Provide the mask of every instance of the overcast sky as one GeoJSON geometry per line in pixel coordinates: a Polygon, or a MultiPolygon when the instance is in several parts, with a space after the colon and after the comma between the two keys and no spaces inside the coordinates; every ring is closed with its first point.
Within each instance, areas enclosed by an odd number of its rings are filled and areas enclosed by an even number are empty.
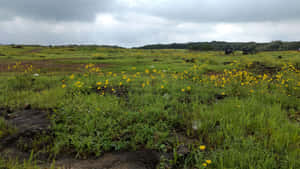
{"type": "Polygon", "coordinates": [[[0,44],[14,43],[17,44],[41,44],[45,45],[52,44],[97,44],[118,45],[130,47],[156,43],[166,43],[177,42],[179,43],[197,41],[252,41],[263,42],[275,40],[295,41],[300,39],[300,0],[0,0],[0,44]]]}

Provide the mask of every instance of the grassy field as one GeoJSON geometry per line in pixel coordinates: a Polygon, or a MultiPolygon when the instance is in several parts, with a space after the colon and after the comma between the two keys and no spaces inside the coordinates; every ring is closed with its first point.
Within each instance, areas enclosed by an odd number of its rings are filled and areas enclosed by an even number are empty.
{"type": "Polygon", "coordinates": [[[158,168],[168,168],[263,169],[300,169],[300,127],[300,51],[263,52],[252,55],[243,55],[237,51],[234,55],[226,55],[222,52],[193,52],[186,50],[148,50],[105,48],[89,46],[81,47],[50,47],[27,46],[20,48],[9,46],[0,46],[0,139],[4,140],[12,135],[16,136],[12,147],[21,152],[33,152],[31,160],[27,159],[25,163],[20,163],[12,157],[0,156],[0,168],[39,168],[34,163],[34,158],[39,159],[40,154],[47,155],[47,161],[58,160],[62,154],[78,159],[100,158],[108,152],[130,152],[150,150],[159,154],[159,162],[154,165],[158,168]],[[47,131],[31,134],[29,142],[22,132],[32,129],[30,118],[49,124],[47,131]],[[29,126],[19,124],[12,116],[19,116],[29,121],[29,126]],[[46,117],[37,118],[36,112],[48,113],[46,117]]]}

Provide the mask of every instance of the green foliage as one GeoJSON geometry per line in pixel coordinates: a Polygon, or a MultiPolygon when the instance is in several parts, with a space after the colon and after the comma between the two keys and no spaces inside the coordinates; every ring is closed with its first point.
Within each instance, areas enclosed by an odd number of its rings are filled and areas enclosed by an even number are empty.
{"type": "Polygon", "coordinates": [[[83,95],[79,94],[80,97],[76,97],[75,99],[62,104],[53,118],[54,120],[54,124],[53,129],[58,137],[56,139],[58,147],[54,150],[59,151],[62,149],[75,149],[79,156],[94,154],[98,156],[102,153],[113,150],[130,149],[138,149],[146,146],[146,148],[153,148],[157,147],[166,139],[169,134],[169,126],[159,118],[163,115],[153,116],[152,112],[136,112],[128,111],[128,112],[120,107],[117,100],[115,100],[113,96],[102,97],[98,97],[95,95],[89,96],[88,104],[82,100],[86,99],[83,95]],[[64,112],[63,114],[59,112],[64,112]]]}
{"type": "Polygon", "coordinates": [[[4,118],[0,117],[0,138],[2,138],[8,135],[10,135],[16,132],[16,129],[12,126],[8,125],[4,118]]]}
{"type": "MultiPolygon", "coordinates": [[[[94,46],[62,47],[44,48],[40,53],[60,63],[81,66],[80,71],[66,72],[60,70],[51,75],[50,67],[45,67],[49,72],[33,76],[36,56],[25,55],[24,60],[29,59],[33,64],[33,70],[28,72],[12,71],[2,73],[0,77],[3,82],[0,86],[0,107],[22,108],[28,103],[34,108],[51,108],[55,111],[51,118],[53,136],[36,138],[33,145],[34,149],[38,151],[41,144],[48,143],[43,151],[56,154],[64,153],[75,154],[79,158],[87,158],[101,155],[111,151],[123,151],[149,149],[164,153],[171,154],[171,159],[164,158],[161,162],[161,167],[186,168],[299,168],[299,114],[300,106],[299,98],[300,92],[299,85],[299,53],[295,51],[263,52],[245,56],[238,52],[233,55],[225,56],[223,52],[202,52],[183,50],[147,50],[112,48],[106,48],[94,46]],[[188,154],[183,155],[178,152],[179,145],[188,145],[188,154]],[[206,145],[206,150],[200,150],[199,145],[206,145]]],[[[7,50],[6,56],[18,58],[18,52],[13,50],[7,50]]],[[[211,42],[219,48],[224,48],[226,44],[219,42],[211,42]]],[[[4,119],[0,119],[0,131],[6,128],[4,119]]],[[[257,48],[261,48],[260,44],[249,43],[257,48]]],[[[241,48],[245,44],[233,44],[241,48]]],[[[33,50],[26,46],[21,50],[33,50]]],[[[11,61],[5,57],[4,61],[11,61]]]]}

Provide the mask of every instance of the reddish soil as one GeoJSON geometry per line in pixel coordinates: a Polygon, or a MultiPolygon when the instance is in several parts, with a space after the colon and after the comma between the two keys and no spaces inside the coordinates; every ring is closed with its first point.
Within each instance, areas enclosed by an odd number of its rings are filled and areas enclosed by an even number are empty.
{"type": "Polygon", "coordinates": [[[35,48],[37,49],[33,49],[28,51],[23,52],[22,54],[34,53],[38,53],[43,49],[41,48],[35,48]]]}
{"type": "MultiPolygon", "coordinates": [[[[84,64],[78,63],[64,63],[64,61],[77,60],[82,60],[82,58],[78,58],[74,59],[75,58],[71,58],[69,59],[50,59],[38,60],[34,60],[22,61],[21,63],[21,67],[32,65],[33,69],[36,70],[40,70],[43,74],[43,72],[47,73],[52,72],[82,72],[84,69],[84,64]]],[[[0,73],[3,72],[19,72],[25,70],[14,70],[10,69],[9,71],[8,67],[12,68],[16,61],[4,61],[0,62],[0,73]]],[[[104,67],[108,65],[104,64],[96,64],[95,66],[100,67],[104,67]]]]}

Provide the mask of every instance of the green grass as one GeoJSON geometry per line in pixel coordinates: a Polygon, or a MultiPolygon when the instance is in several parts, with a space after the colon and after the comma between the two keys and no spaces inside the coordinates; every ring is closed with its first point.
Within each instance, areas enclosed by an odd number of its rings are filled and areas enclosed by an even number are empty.
{"type": "MultiPolygon", "coordinates": [[[[49,149],[49,153],[55,155],[63,153],[73,154],[78,158],[87,158],[101,155],[107,152],[116,151],[132,151],[144,149],[151,149],[161,152],[167,152],[172,154],[174,158],[166,161],[174,168],[232,168],[253,169],[288,168],[295,169],[300,167],[299,158],[300,139],[299,135],[300,87],[299,65],[300,61],[300,53],[295,51],[265,52],[246,56],[239,53],[227,57],[221,52],[192,52],[185,50],[154,50],[114,49],[93,47],[59,48],[43,48],[37,53],[25,53],[36,48],[26,47],[22,49],[13,49],[8,46],[0,46],[0,53],[6,54],[0,58],[3,62],[32,61],[33,69],[25,73],[13,70],[1,72],[0,97],[0,107],[9,107],[13,109],[21,109],[29,103],[33,108],[52,108],[55,112],[52,118],[52,130],[55,134],[54,140],[49,149]],[[49,59],[54,60],[58,63],[77,64],[96,64],[77,72],[65,72],[61,71],[40,73],[34,67],[34,60],[49,59]],[[188,143],[179,141],[178,134],[195,142],[188,145],[191,153],[184,157],[178,155],[176,149],[182,144],[188,143]],[[205,160],[210,160],[213,162],[204,167],[205,160]],[[206,150],[200,150],[199,145],[206,145],[206,150]],[[35,55],[44,55],[43,59],[35,55]],[[33,76],[37,71],[40,76],[33,76]],[[195,63],[188,61],[194,58],[195,63]],[[278,55],[284,57],[279,60],[278,55]]],[[[4,130],[4,120],[0,118],[0,131],[4,130]]],[[[45,65],[45,70],[50,69],[45,65]]]]}

